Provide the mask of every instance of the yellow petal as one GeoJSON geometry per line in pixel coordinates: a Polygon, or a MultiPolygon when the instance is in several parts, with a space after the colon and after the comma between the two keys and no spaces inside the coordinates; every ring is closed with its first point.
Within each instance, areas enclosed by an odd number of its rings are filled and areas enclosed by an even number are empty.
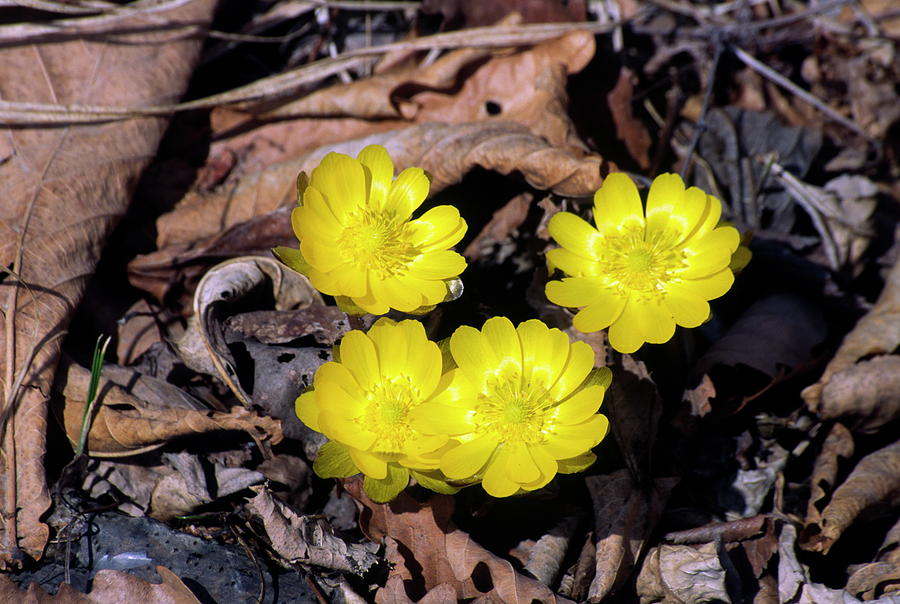
{"type": "Polygon", "coordinates": [[[604,388],[594,385],[579,390],[557,405],[555,416],[558,421],[564,424],[574,424],[579,423],[587,419],[596,412],[600,408],[604,394],[604,388]]]}
{"type": "Polygon", "coordinates": [[[309,391],[300,395],[295,402],[295,412],[298,417],[305,425],[314,430],[320,431],[318,419],[320,411],[316,399],[316,395],[315,391],[309,391]]]}
{"type": "Polygon", "coordinates": [[[587,452],[574,458],[559,460],[557,461],[558,467],[558,472],[564,474],[570,474],[583,471],[590,467],[597,460],[596,455],[591,452],[587,452]]]}
{"type": "Polygon", "coordinates": [[[382,280],[372,280],[371,284],[375,297],[385,302],[391,307],[404,312],[410,312],[415,310],[422,306],[425,302],[423,297],[419,292],[404,286],[398,279],[390,277],[382,280]]]}
{"type": "Polygon", "coordinates": [[[451,337],[450,344],[451,353],[457,365],[476,389],[480,388],[487,374],[492,373],[497,366],[499,361],[494,356],[493,350],[488,346],[479,330],[469,326],[461,326],[454,331],[451,337]]]}
{"type": "Polygon", "coordinates": [[[595,444],[594,438],[576,438],[569,435],[562,436],[555,434],[548,437],[547,441],[539,447],[548,456],[556,460],[573,457],[581,454],[591,449],[595,444]]]}
{"type": "Polygon", "coordinates": [[[547,252],[546,257],[548,271],[559,270],[571,277],[585,277],[596,276],[599,272],[599,264],[594,260],[589,259],[568,249],[562,248],[557,248],[547,252]]]}
{"type": "MultiPolygon", "coordinates": [[[[367,334],[374,344],[379,362],[380,375],[389,380],[406,375],[409,345],[406,332],[397,324],[387,319],[379,319],[369,330],[367,334]]],[[[421,337],[425,338],[423,330],[421,337]]]]}
{"type": "Polygon", "coordinates": [[[386,199],[394,174],[394,165],[385,148],[379,145],[368,145],[357,156],[358,161],[368,169],[370,181],[369,186],[369,202],[373,207],[382,208],[386,199]]]}
{"type": "Polygon", "coordinates": [[[385,300],[382,292],[381,295],[376,294],[376,289],[380,294],[381,290],[377,287],[372,288],[372,283],[379,281],[378,276],[370,273],[365,276],[367,286],[364,295],[354,297],[350,300],[350,304],[346,304],[346,299],[336,296],[336,301],[341,309],[349,314],[356,315],[368,313],[376,315],[382,315],[390,311],[390,307],[385,300]],[[355,310],[358,308],[360,312],[355,310]]]}
{"type": "Polygon", "coordinates": [[[509,475],[508,469],[511,455],[509,447],[504,447],[499,449],[498,453],[485,469],[482,481],[482,485],[486,492],[494,497],[505,497],[510,496],[519,491],[519,483],[514,481],[513,477],[509,475]]]}
{"type": "Polygon", "coordinates": [[[341,255],[335,247],[324,244],[319,240],[312,237],[304,238],[300,243],[300,250],[303,256],[309,264],[318,271],[325,273],[333,271],[338,267],[346,263],[346,259],[341,255]]]}
{"type": "Polygon", "coordinates": [[[595,365],[595,355],[590,346],[584,342],[577,341],[572,343],[566,364],[559,378],[552,386],[551,395],[555,400],[559,400],[567,396],[582,384],[595,365]]]}
{"type": "Polygon", "coordinates": [[[646,300],[635,298],[628,304],[632,307],[643,337],[646,342],[657,344],[666,342],[674,335],[675,323],[671,313],[666,306],[662,298],[653,298],[646,300]]]}
{"type": "Polygon", "coordinates": [[[464,408],[428,402],[413,409],[409,416],[411,424],[415,429],[428,434],[441,434],[458,435],[470,432],[474,427],[471,421],[472,411],[464,408]]]}
{"type": "Polygon", "coordinates": [[[440,469],[449,479],[460,480],[472,477],[481,472],[496,447],[496,440],[488,436],[483,436],[467,443],[463,443],[444,454],[440,461],[440,469]]]}
{"type": "Polygon", "coordinates": [[[341,363],[347,368],[361,387],[366,390],[370,389],[381,381],[378,359],[374,344],[368,336],[360,331],[354,330],[347,333],[341,341],[340,348],[341,363]]]}
{"type": "Polygon", "coordinates": [[[305,195],[304,204],[292,210],[292,224],[295,234],[300,238],[311,235],[315,235],[332,239],[340,236],[345,226],[337,218],[318,190],[310,188],[305,195]],[[306,228],[313,221],[315,226],[306,228]]]}
{"type": "Polygon", "coordinates": [[[407,274],[413,277],[432,280],[441,279],[447,279],[459,275],[466,267],[465,258],[456,252],[448,250],[441,250],[421,254],[415,258],[408,268],[407,274]]]}
{"type": "Polygon", "coordinates": [[[409,470],[394,463],[388,464],[387,476],[382,479],[376,479],[367,475],[364,479],[363,484],[363,488],[368,496],[375,502],[381,503],[385,503],[395,498],[408,485],[409,479],[409,470]]]}
{"type": "Polygon", "coordinates": [[[431,396],[438,386],[442,373],[442,354],[437,344],[428,340],[421,322],[409,320],[401,322],[401,328],[404,332],[407,341],[408,355],[405,365],[405,373],[419,390],[423,399],[431,396]]]}
{"type": "Polygon", "coordinates": [[[378,479],[382,479],[386,478],[388,474],[387,463],[378,456],[358,449],[353,447],[348,447],[348,451],[355,465],[368,477],[378,479]]]}
{"type": "Polygon", "coordinates": [[[426,211],[420,218],[410,221],[408,228],[410,232],[410,243],[420,248],[425,252],[447,249],[458,243],[465,233],[467,228],[466,222],[462,219],[457,208],[450,205],[441,205],[426,211]]]}
{"type": "Polygon", "coordinates": [[[710,307],[706,300],[680,282],[668,284],[664,302],[677,324],[689,328],[697,327],[708,319],[710,312],[710,307]]]}
{"type": "Polygon", "coordinates": [[[734,276],[730,269],[726,269],[705,277],[696,279],[686,279],[681,282],[682,287],[707,300],[711,300],[719,297],[725,294],[731,287],[734,281],[734,276]]]}
{"type": "Polygon", "coordinates": [[[405,275],[397,277],[397,281],[403,286],[419,293],[425,306],[438,304],[446,299],[448,295],[448,287],[446,282],[442,280],[436,280],[424,279],[405,275]]]}
{"type": "Polygon", "coordinates": [[[353,396],[346,392],[338,383],[325,380],[319,380],[320,383],[315,390],[317,394],[317,402],[320,406],[324,405],[328,409],[329,413],[333,413],[347,419],[351,419],[359,417],[363,413],[367,403],[364,398],[353,396]]]}
{"type": "Polygon", "coordinates": [[[522,367],[522,351],[519,336],[515,328],[509,319],[505,317],[494,317],[487,320],[482,329],[484,340],[493,352],[493,356],[496,360],[495,371],[503,369],[513,369],[521,375],[522,367]]]}
{"type": "Polygon", "coordinates": [[[666,173],[658,176],[653,180],[648,194],[646,212],[646,229],[648,240],[652,233],[661,233],[670,227],[670,220],[675,212],[675,208],[679,206],[685,193],[684,183],[678,174],[666,173]]]}
{"type": "Polygon", "coordinates": [[[592,259],[596,259],[595,246],[599,236],[597,230],[577,215],[567,212],[558,212],[551,217],[547,228],[554,240],[562,247],[581,256],[592,259]]]}
{"type": "Polygon", "coordinates": [[[358,422],[325,408],[320,411],[319,424],[321,432],[333,440],[338,441],[349,446],[365,449],[369,448],[376,441],[376,435],[363,427],[358,422]]]}
{"type": "Polygon", "coordinates": [[[691,187],[688,191],[689,194],[696,195],[706,195],[706,203],[703,214],[700,217],[695,228],[689,233],[688,238],[701,237],[710,232],[718,225],[721,217],[722,208],[720,200],[711,195],[707,195],[695,187],[691,187]]]}
{"type": "Polygon", "coordinates": [[[340,294],[350,297],[360,297],[365,296],[368,290],[367,277],[367,271],[361,267],[350,263],[346,263],[337,267],[331,271],[333,275],[340,294]]]}
{"type": "Polygon", "coordinates": [[[319,448],[317,457],[314,462],[313,469],[316,474],[322,478],[342,478],[355,475],[360,472],[353,461],[348,447],[334,441],[328,441],[319,448]]]}
{"type": "Polygon", "coordinates": [[[606,177],[600,189],[594,195],[594,221],[601,234],[610,231],[617,231],[621,228],[630,229],[638,228],[643,230],[645,225],[643,208],[637,188],[633,181],[623,173],[612,173],[606,177]]]}
{"type": "Polygon", "coordinates": [[[557,472],[557,463],[555,459],[546,452],[546,450],[538,446],[529,446],[528,450],[539,470],[539,476],[536,480],[526,483],[522,483],[521,487],[526,490],[535,490],[543,487],[553,479],[557,472]]]}
{"type": "Polygon", "coordinates": [[[361,164],[356,160],[348,156],[332,152],[326,155],[317,168],[313,170],[310,179],[310,185],[304,193],[304,201],[310,193],[310,189],[314,189],[321,193],[326,203],[339,221],[343,221],[346,216],[361,206],[366,204],[367,192],[365,174],[361,164]]]}
{"type": "Polygon", "coordinates": [[[626,305],[627,298],[609,289],[604,289],[602,298],[580,310],[573,319],[573,324],[576,329],[584,333],[589,333],[601,330],[615,323],[621,315],[626,305]]]}
{"type": "Polygon", "coordinates": [[[272,251],[275,256],[282,262],[290,268],[295,271],[302,274],[307,275],[311,272],[312,267],[306,262],[300,250],[284,246],[276,246],[272,251]]]}
{"type": "Polygon", "coordinates": [[[570,346],[570,341],[566,334],[557,329],[550,329],[541,321],[533,319],[521,323],[517,328],[522,347],[523,371],[523,382],[548,391],[552,385],[557,381],[568,359],[570,346]]]}
{"type": "Polygon", "coordinates": [[[589,449],[601,442],[608,432],[609,424],[607,417],[601,414],[597,414],[592,416],[587,420],[578,424],[570,425],[560,425],[555,428],[555,437],[558,439],[570,439],[574,441],[584,440],[590,443],[589,449]]]}
{"type": "Polygon", "coordinates": [[[608,338],[610,346],[615,350],[622,353],[629,354],[638,350],[645,342],[639,325],[631,308],[632,304],[629,301],[625,306],[621,315],[610,326],[608,330],[608,338]]]}
{"type": "Polygon", "coordinates": [[[594,277],[569,277],[558,281],[551,281],[547,283],[545,290],[547,298],[555,304],[566,307],[582,307],[602,301],[608,297],[610,293],[601,279],[594,277]]]}
{"type": "Polygon", "coordinates": [[[540,470],[534,461],[526,445],[520,442],[505,443],[503,447],[506,452],[506,472],[509,478],[515,483],[520,484],[533,482],[541,478],[541,474],[540,470]]]}
{"type": "Polygon", "coordinates": [[[430,182],[423,169],[416,167],[411,167],[402,171],[390,187],[385,210],[392,213],[399,218],[405,219],[409,217],[415,209],[419,207],[429,193],[430,182]]]}
{"type": "Polygon", "coordinates": [[[324,273],[311,267],[309,271],[303,273],[309,278],[312,285],[319,291],[325,294],[335,296],[339,295],[341,292],[335,275],[331,273],[324,273]]]}
{"type": "Polygon", "coordinates": [[[684,193],[679,203],[673,211],[671,220],[677,224],[680,237],[674,244],[682,243],[695,234],[708,217],[712,208],[710,197],[697,187],[690,187],[684,193]]]}

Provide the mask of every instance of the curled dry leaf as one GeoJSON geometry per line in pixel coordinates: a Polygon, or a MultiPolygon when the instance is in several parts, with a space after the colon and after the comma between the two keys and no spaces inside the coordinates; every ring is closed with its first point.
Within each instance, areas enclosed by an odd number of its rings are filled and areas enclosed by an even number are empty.
{"type": "Polygon", "coordinates": [[[717,601],[730,603],[731,599],[726,588],[726,572],[720,560],[716,545],[711,542],[699,547],[680,545],[660,545],[651,550],[644,562],[637,580],[637,590],[642,603],[661,601],[674,604],[688,604],[717,601]]]}
{"type": "MultiPolygon", "coordinates": [[[[86,451],[93,457],[124,457],[156,449],[177,437],[222,430],[235,430],[247,432],[265,452],[263,441],[268,440],[277,445],[283,438],[279,421],[268,417],[262,417],[244,408],[236,408],[227,413],[184,407],[154,407],[112,383],[101,379],[96,410],[88,436],[86,451]]],[[[55,388],[63,396],[62,409],[63,422],[70,442],[77,443],[80,435],[81,423],[85,409],[90,372],[82,367],[72,364],[58,376],[55,388]]]]}
{"type": "Polygon", "coordinates": [[[895,592],[900,591],[900,518],[887,533],[874,562],[867,564],[862,564],[852,571],[845,589],[864,600],[869,600],[878,597],[887,592],[895,592]]]}
{"type": "Polygon", "coordinates": [[[61,584],[58,592],[52,596],[43,591],[36,583],[31,583],[26,591],[21,591],[9,577],[0,576],[0,599],[4,602],[23,602],[27,604],[108,604],[112,602],[151,602],[161,604],[200,604],[199,600],[177,575],[164,566],[156,566],[156,571],[162,579],[162,583],[158,584],[151,583],[123,571],[113,570],[102,570],[96,573],[91,583],[91,591],[86,594],[79,592],[66,583],[61,584]]]}
{"type": "MultiPolygon", "coordinates": [[[[372,540],[379,541],[389,536],[405,548],[411,558],[391,570],[391,576],[400,576],[407,596],[417,600],[443,583],[453,587],[456,599],[485,597],[492,601],[558,603],[569,602],[536,580],[516,572],[511,563],[495,555],[473,541],[467,533],[455,527],[450,518],[453,511],[453,497],[442,495],[433,496],[423,505],[404,493],[388,504],[378,504],[371,501],[362,490],[361,481],[357,477],[343,481],[349,493],[365,507],[360,518],[360,527],[372,540]],[[473,577],[476,567],[489,574],[488,588],[480,589],[486,583],[473,577]]],[[[398,588],[396,580],[391,591],[385,593],[384,600],[379,594],[387,588],[382,588],[376,595],[376,602],[402,601],[395,598],[398,588]]]]}
{"type": "MultiPolygon", "coordinates": [[[[809,409],[815,413],[820,413],[822,407],[823,391],[826,385],[838,374],[850,368],[862,359],[880,355],[889,355],[900,347],[900,261],[896,261],[887,277],[884,288],[876,304],[856,325],[847,335],[817,383],[806,388],[802,395],[809,409]]],[[[842,412],[853,412],[853,409],[843,409],[842,412]]]]}
{"type": "MultiPolygon", "coordinates": [[[[230,152],[241,157],[240,169],[245,173],[254,173],[272,164],[287,161],[310,152],[315,147],[404,128],[415,122],[465,123],[475,121],[515,121],[555,144],[581,152],[584,148],[567,113],[566,77],[581,70],[593,56],[595,45],[592,33],[576,31],[507,56],[501,56],[499,50],[489,54],[477,49],[461,49],[447,53],[433,64],[410,72],[388,73],[364,80],[321,90],[265,116],[278,117],[279,121],[261,125],[230,113],[217,121],[213,115],[213,127],[221,141],[212,145],[210,155],[214,158],[230,152]],[[285,115],[304,115],[301,119],[284,120],[285,115]],[[242,133],[229,138],[223,128],[242,133]]],[[[166,230],[161,223],[160,235],[166,230]]]]}
{"type": "Polygon", "coordinates": [[[643,362],[629,355],[622,355],[611,368],[613,372],[613,378],[603,406],[604,413],[609,417],[611,429],[621,450],[630,474],[642,482],[648,472],[650,453],[656,440],[659,419],[662,413],[662,400],[646,366],[643,362]]]}
{"type": "Polygon", "coordinates": [[[878,507],[892,508],[900,504],[900,441],[872,453],[862,459],[847,478],[835,491],[831,500],[822,512],[821,517],[817,524],[806,528],[804,535],[803,548],[812,551],[827,553],[834,543],[854,521],[864,513],[876,511],[878,507]]]}
{"type": "MultiPolygon", "coordinates": [[[[91,276],[104,242],[126,210],[134,183],[156,150],[168,120],[148,117],[78,127],[62,126],[3,128],[0,132],[0,178],[4,192],[0,206],[0,264],[10,270],[0,285],[4,323],[0,345],[0,359],[5,387],[0,422],[5,426],[0,489],[4,494],[0,515],[0,568],[19,562],[23,553],[39,559],[49,534],[40,518],[50,504],[44,473],[46,408],[63,334],[91,276]]],[[[184,21],[206,28],[216,3],[212,0],[191,0],[167,4],[158,11],[135,11],[115,22],[116,38],[85,34],[72,22],[65,39],[55,36],[25,44],[12,41],[0,49],[0,96],[4,101],[66,105],[102,103],[125,106],[174,102],[183,94],[202,43],[200,37],[171,37],[184,21]]]]}
{"type": "Polygon", "coordinates": [[[818,525],[821,519],[821,510],[824,506],[826,498],[832,494],[835,488],[839,469],[840,458],[846,460],[851,458],[855,449],[853,437],[849,430],[840,423],[835,423],[830,430],[816,459],[810,481],[810,494],[805,521],[806,525],[818,525]]]}
{"type": "Polygon", "coordinates": [[[200,372],[220,377],[245,406],[251,406],[250,397],[238,381],[236,364],[225,340],[224,315],[228,305],[244,297],[259,287],[271,288],[277,308],[293,308],[323,303],[321,296],[312,286],[306,277],[286,268],[283,264],[270,257],[242,257],[224,262],[210,269],[200,282],[194,294],[193,313],[186,332],[173,344],[186,365],[200,372]]]}
{"type": "Polygon", "coordinates": [[[292,563],[298,562],[351,573],[362,576],[375,565],[380,558],[376,555],[377,547],[370,544],[351,544],[338,537],[323,518],[299,515],[284,503],[276,498],[266,488],[253,488],[257,495],[247,503],[248,511],[261,520],[274,550],[285,560],[292,563]]]}
{"type": "Polygon", "coordinates": [[[672,478],[657,479],[647,494],[634,481],[628,470],[620,470],[608,475],[590,476],[585,479],[594,504],[596,554],[594,579],[590,587],[588,597],[590,602],[599,602],[629,578],[635,563],[639,558],[647,539],[655,527],[663,511],[670,492],[679,480],[672,478]]]}
{"type": "Polygon", "coordinates": [[[459,22],[466,27],[474,27],[492,24],[505,15],[513,11],[520,13],[525,22],[538,23],[565,21],[583,21],[586,14],[585,2],[581,0],[496,0],[492,2],[485,2],[477,0],[425,0],[420,9],[427,14],[441,14],[445,23],[453,24],[459,22]]]}
{"type": "Polygon", "coordinates": [[[623,142],[628,152],[641,168],[645,170],[650,169],[650,158],[649,154],[652,143],[650,135],[643,123],[634,114],[632,106],[633,96],[636,77],[632,70],[627,67],[621,66],[618,79],[613,89],[607,96],[608,103],[616,130],[616,137],[623,142]]]}

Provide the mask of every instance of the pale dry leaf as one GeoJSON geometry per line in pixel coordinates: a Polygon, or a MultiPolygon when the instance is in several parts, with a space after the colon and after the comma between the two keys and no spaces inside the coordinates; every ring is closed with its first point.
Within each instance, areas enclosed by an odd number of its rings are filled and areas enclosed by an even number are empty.
{"type": "MultiPolygon", "coordinates": [[[[81,127],[5,128],[0,132],[3,147],[12,150],[8,161],[0,162],[0,182],[4,182],[4,196],[0,208],[0,261],[16,274],[0,283],[5,322],[0,354],[5,389],[3,457],[0,491],[4,491],[0,545],[0,568],[21,557],[20,551],[39,559],[49,533],[40,518],[49,505],[43,466],[46,424],[46,404],[59,352],[60,340],[98,260],[103,243],[124,213],[141,169],[151,160],[168,121],[164,118],[143,118],[81,127]]],[[[120,31],[139,31],[152,24],[153,33],[122,33],[115,39],[76,37],[63,41],[46,40],[28,45],[8,45],[0,50],[0,98],[10,102],[73,104],[99,100],[112,104],[171,103],[183,95],[201,44],[200,38],[171,40],[171,31],[183,20],[202,27],[211,20],[215,0],[191,0],[167,4],[166,10],[144,14],[139,11],[117,22],[120,31]]]]}
{"type": "Polygon", "coordinates": [[[864,360],[832,375],[828,383],[824,385],[820,403],[817,410],[818,415],[825,420],[840,418],[852,431],[871,434],[879,432],[882,428],[900,418],[900,355],[886,355],[864,360]]]}
{"type": "Polygon", "coordinates": [[[659,569],[662,583],[667,593],[672,594],[678,601],[687,604],[716,601],[730,603],[731,599],[726,588],[726,572],[720,560],[716,545],[711,542],[698,547],[675,545],[659,545],[659,569]]]}
{"type": "Polygon", "coordinates": [[[821,519],[821,513],[827,498],[831,496],[835,488],[841,459],[846,460],[851,458],[855,449],[853,437],[849,430],[842,424],[837,422],[832,427],[828,434],[816,459],[810,479],[810,493],[805,521],[806,525],[818,525],[821,519]]]}
{"type": "MultiPolygon", "coordinates": [[[[379,541],[389,536],[408,551],[411,559],[405,560],[405,570],[395,569],[403,581],[405,590],[422,590],[410,597],[416,600],[443,583],[454,587],[456,599],[485,597],[489,600],[513,604],[521,604],[533,602],[560,604],[571,601],[553,593],[548,587],[533,579],[517,572],[509,561],[495,555],[473,541],[467,533],[455,527],[451,520],[453,505],[452,497],[444,495],[432,496],[427,503],[420,503],[404,492],[388,504],[375,504],[364,494],[358,477],[343,481],[349,493],[365,507],[360,519],[360,527],[371,539],[379,541]],[[488,590],[480,589],[484,582],[475,580],[473,573],[477,567],[487,572],[490,578],[488,590]]],[[[395,582],[386,598],[393,597],[401,592],[395,582]]]]}
{"type": "Polygon", "coordinates": [[[823,389],[835,375],[851,367],[862,359],[878,355],[892,354],[900,345],[900,261],[896,261],[888,275],[883,289],[875,305],[856,325],[846,336],[817,383],[805,388],[802,395],[809,409],[818,414],[822,401],[823,389]]]}
{"type": "Polygon", "coordinates": [[[896,592],[900,591],[900,562],[874,562],[861,565],[851,573],[844,590],[862,600],[872,600],[883,595],[896,598],[900,595],[896,592]]]}
{"type": "Polygon", "coordinates": [[[93,578],[90,592],[85,595],[65,583],[61,584],[58,592],[51,596],[44,591],[35,583],[31,583],[25,591],[20,590],[9,577],[0,575],[0,602],[19,602],[23,604],[109,604],[113,602],[152,602],[156,604],[201,604],[193,593],[172,570],[156,565],[156,571],[162,579],[162,583],[158,584],[150,583],[123,571],[111,570],[100,570],[93,578]]]}
{"type": "Polygon", "coordinates": [[[846,480],[835,490],[831,500],[822,512],[821,517],[817,524],[806,528],[804,535],[804,549],[823,553],[827,553],[835,542],[853,523],[861,514],[875,510],[879,507],[892,508],[900,504],[900,441],[874,452],[861,459],[846,480]]]}
{"type": "Polygon", "coordinates": [[[322,518],[300,515],[274,496],[267,488],[255,488],[256,494],[247,504],[248,511],[261,520],[273,548],[282,558],[292,563],[296,562],[363,575],[377,563],[379,559],[375,554],[378,546],[348,543],[336,535],[330,525],[322,518]]]}
{"type": "Polygon", "coordinates": [[[671,491],[679,479],[667,478],[657,479],[647,494],[636,484],[628,470],[623,469],[608,475],[590,476],[585,479],[594,504],[596,554],[595,561],[595,575],[590,587],[588,597],[590,602],[598,602],[617,589],[630,576],[635,563],[639,559],[647,539],[656,526],[671,491]]]}
{"type": "MultiPolygon", "coordinates": [[[[133,455],[161,447],[173,438],[200,433],[224,430],[236,430],[245,432],[259,444],[266,440],[276,444],[283,438],[279,421],[268,417],[262,417],[244,408],[235,408],[228,412],[209,411],[180,407],[154,407],[110,382],[101,382],[97,408],[89,431],[86,450],[94,457],[120,457],[133,455]]],[[[70,442],[78,443],[90,373],[87,369],[73,364],[58,379],[55,387],[63,396],[62,417],[70,442]]]]}

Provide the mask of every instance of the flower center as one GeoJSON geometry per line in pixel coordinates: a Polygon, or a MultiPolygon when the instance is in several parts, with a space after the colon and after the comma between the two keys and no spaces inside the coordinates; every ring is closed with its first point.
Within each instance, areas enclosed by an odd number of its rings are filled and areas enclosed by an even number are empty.
{"type": "Polygon", "coordinates": [[[528,444],[537,444],[543,442],[552,427],[548,421],[546,405],[547,393],[543,387],[530,384],[524,384],[518,369],[502,369],[487,380],[483,391],[479,394],[473,418],[476,433],[480,435],[490,434],[501,442],[520,442],[528,444]]]}
{"type": "Polygon", "coordinates": [[[406,222],[384,212],[368,209],[353,211],[348,218],[339,242],[339,248],[343,255],[352,263],[374,271],[383,279],[403,273],[408,265],[418,254],[416,247],[409,242],[409,235],[406,222]]]}
{"type": "Polygon", "coordinates": [[[361,418],[362,425],[378,436],[372,450],[384,453],[401,453],[407,441],[417,435],[408,422],[409,411],[421,402],[420,391],[405,377],[379,383],[366,393],[367,407],[361,418]]]}
{"type": "Polygon", "coordinates": [[[603,265],[601,272],[609,276],[612,285],[624,294],[629,291],[650,295],[664,292],[667,284],[677,278],[677,272],[684,264],[684,253],[663,241],[645,241],[642,229],[632,229],[604,238],[597,255],[603,265]]]}

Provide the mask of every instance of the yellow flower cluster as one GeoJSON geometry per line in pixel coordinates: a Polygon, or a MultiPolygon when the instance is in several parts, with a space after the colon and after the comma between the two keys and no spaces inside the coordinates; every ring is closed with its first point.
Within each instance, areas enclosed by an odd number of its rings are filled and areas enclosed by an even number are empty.
{"type": "Polygon", "coordinates": [[[502,497],[543,487],[558,473],[574,473],[589,467],[596,458],[590,450],[607,434],[608,420],[597,412],[612,375],[607,368],[594,369],[594,353],[585,342],[571,342],[565,334],[533,319],[514,327],[505,316],[489,319],[480,330],[463,325],[449,338],[450,357],[443,361],[438,345],[428,340],[420,321],[407,320],[398,323],[382,318],[366,333],[354,329],[343,338],[335,360],[322,365],[314,376],[314,388],[297,398],[296,413],[305,424],[329,437],[313,466],[321,477],[343,477],[363,473],[365,490],[374,501],[389,501],[408,485],[410,477],[434,491],[450,493],[463,486],[480,483],[491,496],[502,497]]]}
{"type": "MultiPolygon", "coordinates": [[[[695,187],[687,188],[677,174],[661,174],[651,184],[645,211],[635,184],[625,174],[615,173],[608,176],[594,197],[593,226],[574,214],[563,211],[552,216],[548,226],[551,235],[561,247],[547,253],[549,270],[558,269],[570,276],[547,284],[546,295],[551,302],[563,306],[581,308],[572,321],[579,331],[592,332],[608,328],[610,346],[623,353],[633,353],[645,343],[664,343],[672,337],[676,325],[695,327],[706,321],[710,313],[708,301],[721,296],[731,287],[734,277],[730,264],[739,247],[740,235],[733,226],[720,226],[721,201],[695,187]]],[[[749,260],[749,249],[741,248],[742,262],[749,260]]]]}
{"type": "MultiPolygon", "coordinates": [[[[557,474],[585,470],[596,459],[591,450],[607,435],[608,421],[598,410],[612,376],[608,368],[595,369],[592,348],[534,319],[515,326],[505,317],[493,317],[479,329],[463,325],[453,333],[445,350],[427,338],[420,322],[380,319],[368,332],[350,331],[335,350],[336,360],[323,364],[315,374],[313,388],[296,399],[296,413],[305,424],[329,437],[313,466],[323,478],[365,474],[364,488],[375,501],[392,500],[411,480],[446,494],[479,482],[490,495],[502,497],[543,487],[557,474]]],[[[697,327],[711,314],[708,301],[723,295],[732,285],[735,271],[750,259],[735,227],[720,224],[721,202],[695,187],[686,188],[679,175],[663,174],[652,181],[645,208],[635,185],[625,174],[611,174],[594,196],[593,225],[569,212],[554,214],[548,229],[560,247],[547,253],[548,269],[563,271],[564,278],[546,283],[546,297],[555,304],[579,309],[572,322],[583,333],[607,328],[611,346],[622,353],[634,352],[645,343],[663,343],[672,337],[676,326],[697,327]]],[[[429,176],[420,168],[406,168],[394,179],[394,164],[383,147],[371,145],[354,158],[330,152],[308,178],[301,174],[297,207],[291,218],[300,249],[278,247],[274,253],[350,313],[425,312],[460,293],[464,258],[451,250],[468,228],[455,207],[437,206],[413,220],[412,215],[429,193],[429,176]]]]}

